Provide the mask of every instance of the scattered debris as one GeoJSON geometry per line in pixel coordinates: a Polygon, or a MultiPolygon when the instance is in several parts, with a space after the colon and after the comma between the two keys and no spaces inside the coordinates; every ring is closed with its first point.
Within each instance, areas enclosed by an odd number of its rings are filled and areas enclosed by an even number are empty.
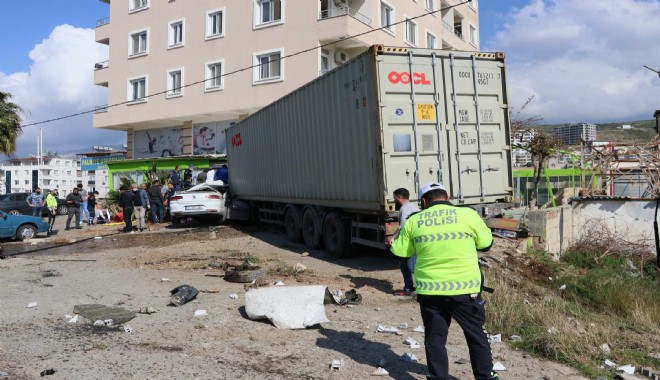
{"type": "Polygon", "coordinates": [[[0,371],[0,378],[4,377],[8,377],[9,375],[9,373],[4,371],[0,371]]]}
{"type": "Polygon", "coordinates": [[[529,300],[525,299],[523,300],[525,301],[523,301],[525,305],[531,305],[531,302],[529,300]]]}
{"type": "Polygon", "coordinates": [[[647,356],[651,358],[653,358],[659,360],[660,360],[660,353],[649,353],[647,356]]]}
{"type": "Polygon", "coordinates": [[[495,371],[505,371],[507,370],[505,366],[500,362],[499,361],[495,363],[494,362],[493,369],[495,371]]]}
{"type": "Polygon", "coordinates": [[[408,324],[404,322],[405,323],[400,323],[399,325],[399,329],[406,329],[408,328],[408,324]]]}
{"type": "Polygon", "coordinates": [[[172,281],[168,278],[161,278],[161,282],[170,282],[172,281]]]}
{"type": "Polygon", "coordinates": [[[335,359],[337,360],[333,360],[330,366],[330,369],[336,369],[338,370],[342,368],[344,364],[344,360],[342,359],[335,359]]]}
{"type": "Polygon", "coordinates": [[[157,310],[150,306],[146,307],[142,307],[138,309],[137,313],[144,314],[152,314],[157,312],[157,310]]]}
{"type": "Polygon", "coordinates": [[[266,274],[266,270],[258,266],[253,266],[246,263],[231,269],[228,268],[226,272],[224,277],[226,281],[230,282],[239,283],[256,283],[257,280],[263,278],[266,274]]]}
{"type": "Polygon", "coordinates": [[[131,333],[132,331],[132,326],[128,324],[126,324],[125,326],[124,324],[124,329],[125,333],[131,333]]]}
{"type": "Polygon", "coordinates": [[[404,361],[404,362],[413,363],[419,362],[419,360],[414,354],[410,353],[404,353],[401,357],[400,359],[404,361]]]}
{"type": "Polygon", "coordinates": [[[29,304],[28,302],[27,308],[33,308],[37,307],[37,303],[35,302],[30,302],[29,304]]]}
{"type": "Polygon", "coordinates": [[[105,324],[103,320],[96,320],[93,324],[93,326],[98,326],[96,327],[105,326],[105,324]]]}
{"type": "Polygon", "coordinates": [[[74,314],[79,314],[83,317],[90,320],[95,321],[101,320],[104,321],[110,320],[117,324],[122,324],[135,318],[136,314],[120,307],[110,307],[99,304],[86,304],[82,305],[75,305],[73,311],[74,314]]]}
{"type": "Polygon", "coordinates": [[[51,375],[55,374],[56,370],[52,369],[47,369],[41,372],[40,375],[42,377],[49,375],[51,375]]]}
{"type": "Polygon", "coordinates": [[[512,341],[517,342],[522,340],[522,338],[520,336],[516,335],[512,335],[509,339],[512,341]]]}
{"type": "Polygon", "coordinates": [[[201,310],[196,310],[194,314],[195,317],[199,317],[208,315],[206,310],[200,309],[201,310]]]}
{"type": "Polygon", "coordinates": [[[383,367],[388,364],[387,360],[383,358],[383,359],[380,360],[378,364],[379,367],[383,367]]]}
{"type": "Polygon", "coordinates": [[[398,334],[399,332],[400,331],[396,328],[392,326],[387,326],[379,325],[376,331],[379,332],[383,333],[398,334]]]}
{"type": "Polygon", "coordinates": [[[229,296],[230,299],[237,299],[238,297],[239,296],[235,293],[231,293],[229,296]]]}
{"type": "Polygon", "coordinates": [[[554,327],[552,327],[547,330],[547,332],[550,334],[555,334],[559,333],[558,329],[554,327]]]}
{"type": "Polygon", "coordinates": [[[77,323],[79,320],[80,317],[77,313],[75,316],[71,317],[68,321],[68,323],[77,323]]]}
{"type": "Polygon", "coordinates": [[[359,295],[355,289],[352,289],[345,292],[345,298],[340,301],[340,304],[345,305],[347,304],[354,305],[360,304],[362,300],[362,296],[360,294],[359,295]]]}
{"type": "Polygon", "coordinates": [[[404,344],[407,344],[411,349],[420,348],[420,344],[415,340],[411,337],[409,337],[404,340],[404,344]]]}
{"type": "Polygon", "coordinates": [[[301,255],[301,257],[306,257],[310,255],[309,252],[303,252],[301,255]]]}
{"type": "Polygon", "coordinates": [[[102,240],[102,237],[100,236],[95,236],[94,239],[97,240],[102,240]]]}
{"type": "Polygon", "coordinates": [[[285,286],[285,283],[281,281],[276,281],[278,282],[274,282],[273,285],[276,286],[285,286]]]}
{"type": "Polygon", "coordinates": [[[329,292],[325,286],[318,285],[298,286],[272,287],[253,289],[245,294],[245,312],[251,320],[268,318],[277,328],[294,329],[301,329],[321,323],[329,322],[325,314],[324,303],[329,292]]]}
{"type": "Polygon", "coordinates": [[[180,306],[192,300],[198,295],[199,291],[195,288],[189,285],[181,285],[169,291],[171,295],[170,299],[171,303],[176,306],[180,306]]]}
{"type": "Polygon", "coordinates": [[[567,286],[568,285],[564,284],[560,286],[559,289],[561,291],[565,290],[567,287],[567,286]]]}
{"type": "Polygon", "coordinates": [[[469,360],[464,358],[459,358],[459,359],[454,362],[454,363],[459,364],[465,364],[469,363],[469,360]]]}
{"type": "Polygon", "coordinates": [[[293,267],[294,272],[297,273],[301,273],[305,271],[307,269],[306,266],[300,263],[296,263],[293,267]]]}
{"type": "Polygon", "coordinates": [[[211,231],[209,234],[209,239],[213,240],[217,238],[216,232],[215,231],[211,231]]]}
{"type": "Polygon", "coordinates": [[[413,329],[414,332],[425,333],[425,330],[423,326],[422,325],[418,325],[415,329],[413,329]]]}
{"type": "Polygon", "coordinates": [[[498,335],[490,335],[489,338],[490,343],[501,343],[502,341],[501,334],[496,334],[498,335]]]}
{"type": "Polygon", "coordinates": [[[612,351],[607,343],[605,343],[600,346],[601,351],[605,353],[609,353],[612,351]]]}
{"type": "Polygon", "coordinates": [[[372,374],[372,375],[377,376],[385,376],[389,375],[389,372],[383,368],[382,367],[378,367],[372,374]]]}
{"type": "Polygon", "coordinates": [[[603,364],[604,368],[613,368],[617,366],[617,364],[607,359],[606,359],[603,364]]]}
{"type": "Polygon", "coordinates": [[[617,367],[616,371],[621,371],[627,374],[633,375],[635,372],[635,368],[634,366],[629,364],[630,365],[626,365],[618,367],[617,367]]]}

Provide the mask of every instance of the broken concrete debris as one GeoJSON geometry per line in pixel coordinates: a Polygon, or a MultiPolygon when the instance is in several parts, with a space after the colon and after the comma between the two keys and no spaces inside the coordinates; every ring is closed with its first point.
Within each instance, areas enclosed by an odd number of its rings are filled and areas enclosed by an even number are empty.
{"type": "Polygon", "coordinates": [[[378,367],[372,374],[372,375],[377,376],[385,376],[389,375],[389,372],[383,368],[382,367],[378,367]]]}
{"type": "Polygon", "coordinates": [[[100,320],[104,322],[110,320],[115,324],[122,324],[135,318],[136,314],[120,307],[110,307],[99,304],[85,304],[74,306],[73,313],[78,314],[87,319],[93,321],[98,321],[100,320]]]}
{"type": "Polygon", "coordinates": [[[181,285],[169,291],[171,295],[170,299],[171,303],[176,306],[180,306],[192,300],[198,295],[199,291],[195,288],[189,285],[181,285]]]}

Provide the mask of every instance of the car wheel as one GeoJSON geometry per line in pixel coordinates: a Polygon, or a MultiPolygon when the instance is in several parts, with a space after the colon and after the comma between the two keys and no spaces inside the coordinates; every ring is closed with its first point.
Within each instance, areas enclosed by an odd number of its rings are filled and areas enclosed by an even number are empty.
{"type": "Polygon", "coordinates": [[[21,212],[19,210],[13,209],[15,210],[10,210],[8,213],[8,214],[13,215],[21,215],[21,212]]]}
{"type": "Polygon", "coordinates": [[[21,241],[35,237],[37,233],[37,231],[35,227],[31,225],[23,225],[18,228],[16,235],[16,240],[21,241]]]}
{"type": "Polygon", "coordinates": [[[57,214],[60,215],[67,215],[68,213],[68,207],[65,205],[61,205],[57,207],[57,214]]]}

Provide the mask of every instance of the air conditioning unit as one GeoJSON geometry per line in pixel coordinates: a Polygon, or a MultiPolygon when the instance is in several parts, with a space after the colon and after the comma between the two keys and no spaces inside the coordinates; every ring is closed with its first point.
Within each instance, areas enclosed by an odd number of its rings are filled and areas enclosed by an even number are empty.
{"type": "Polygon", "coordinates": [[[348,55],[346,52],[342,51],[336,51],[334,54],[334,58],[336,63],[338,64],[342,64],[346,62],[348,59],[348,55]]]}

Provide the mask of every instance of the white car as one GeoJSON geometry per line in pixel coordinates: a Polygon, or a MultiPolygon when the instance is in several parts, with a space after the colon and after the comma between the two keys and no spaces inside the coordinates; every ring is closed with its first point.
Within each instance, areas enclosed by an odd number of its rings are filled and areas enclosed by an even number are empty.
{"type": "Polygon", "coordinates": [[[223,181],[218,180],[193,186],[188,190],[177,193],[171,198],[169,206],[172,224],[180,224],[182,219],[188,217],[197,220],[220,222],[226,218],[225,197],[227,193],[227,189],[224,185],[223,181]]]}

